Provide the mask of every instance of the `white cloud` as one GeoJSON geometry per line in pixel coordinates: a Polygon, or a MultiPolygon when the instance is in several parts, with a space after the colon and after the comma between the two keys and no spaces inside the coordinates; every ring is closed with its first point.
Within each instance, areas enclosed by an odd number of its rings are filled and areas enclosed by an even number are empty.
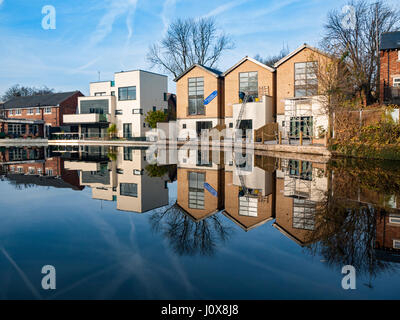
{"type": "Polygon", "coordinates": [[[214,9],[207,14],[203,16],[204,18],[213,17],[221,14],[244,3],[249,1],[247,0],[235,0],[237,1],[232,1],[217,7],[217,8],[214,9]]]}
{"type": "Polygon", "coordinates": [[[90,38],[89,45],[94,46],[101,42],[102,40],[112,32],[114,23],[117,18],[118,17],[124,14],[128,11],[127,25],[128,29],[128,39],[130,39],[132,32],[131,26],[133,13],[135,12],[136,8],[137,0],[128,0],[130,1],[122,0],[109,0],[109,5],[107,9],[107,12],[100,20],[95,31],[90,38]]]}
{"type": "Polygon", "coordinates": [[[163,24],[164,28],[163,30],[163,34],[165,34],[168,28],[169,23],[170,21],[170,17],[173,16],[174,16],[175,7],[178,0],[165,0],[164,5],[163,3],[163,8],[162,12],[161,17],[163,24]]]}

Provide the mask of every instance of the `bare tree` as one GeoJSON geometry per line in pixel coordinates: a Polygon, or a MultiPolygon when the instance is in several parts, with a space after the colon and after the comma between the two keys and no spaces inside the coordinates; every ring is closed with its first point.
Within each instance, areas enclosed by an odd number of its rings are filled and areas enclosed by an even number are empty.
{"type": "Polygon", "coordinates": [[[152,67],[156,66],[172,74],[176,77],[192,65],[196,63],[212,68],[215,67],[222,54],[225,50],[233,49],[234,45],[229,36],[223,33],[218,30],[214,19],[210,18],[203,18],[198,20],[190,19],[178,19],[170,25],[164,38],[160,42],[150,46],[147,56],[147,60],[151,63],[152,67]]]}
{"type": "Polygon", "coordinates": [[[54,89],[51,89],[45,86],[44,86],[40,88],[24,86],[19,86],[21,85],[17,84],[6,90],[2,98],[3,101],[7,101],[15,97],[26,96],[30,96],[43,95],[47,94],[54,93],[54,89]]]}
{"type": "Polygon", "coordinates": [[[380,38],[383,32],[397,31],[399,27],[400,14],[399,11],[391,7],[382,0],[378,0],[376,3],[372,4],[364,0],[351,0],[348,4],[342,11],[334,10],[329,13],[327,21],[325,25],[325,35],[321,43],[324,50],[339,57],[344,57],[345,61],[348,65],[350,71],[351,79],[356,86],[355,90],[360,93],[368,105],[378,98],[375,93],[379,86],[378,83],[379,56],[378,47],[380,38]]]}
{"type": "Polygon", "coordinates": [[[253,58],[256,60],[262,63],[271,67],[273,67],[276,62],[277,62],[289,54],[289,47],[284,45],[279,53],[279,54],[269,56],[264,58],[259,54],[258,54],[253,58]]]}

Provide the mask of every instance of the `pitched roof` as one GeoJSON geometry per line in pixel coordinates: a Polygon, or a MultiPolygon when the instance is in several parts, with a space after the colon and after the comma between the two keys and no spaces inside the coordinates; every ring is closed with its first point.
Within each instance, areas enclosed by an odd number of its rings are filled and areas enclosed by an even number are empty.
{"type": "Polygon", "coordinates": [[[396,31],[398,32],[393,32],[383,33],[381,37],[380,50],[400,49],[400,31],[396,31]]]}
{"type": "Polygon", "coordinates": [[[40,106],[56,106],[75,94],[80,92],[78,91],[74,91],[72,92],[68,92],[58,93],[43,95],[32,96],[16,97],[13,98],[4,103],[4,109],[17,108],[35,107],[40,106]]]}
{"type": "Polygon", "coordinates": [[[247,56],[243,58],[240,61],[230,68],[223,73],[222,76],[226,76],[228,74],[236,68],[247,60],[252,62],[270,71],[271,72],[275,72],[275,69],[250,57],[247,56]]]}
{"type": "Polygon", "coordinates": [[[329,56],[328,54],[320,50],[305,43],[303,45],[297,48],[297,49],[290,53],[274,64],[274,68],[276,68],[278,67],[285,62],[298,53],[307,48],[320,54],[327,56],[329,56]]]}
{"type": "Polygon", "coordinates": [[[216,77],[218,78],[219,77],[222,75],[222,72],[218,70],[198,64],[193,64],[192,66],[187,69],[181,74],[174,79],[175,83],[176,82],[185,75],[189,72],[196,67],[198,67],[210,73],[216,77]]]}

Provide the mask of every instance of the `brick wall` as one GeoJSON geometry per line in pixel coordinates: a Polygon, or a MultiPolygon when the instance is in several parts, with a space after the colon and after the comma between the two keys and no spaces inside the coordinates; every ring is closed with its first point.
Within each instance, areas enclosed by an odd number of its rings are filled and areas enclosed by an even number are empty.
{"type": "Polygon", "coordinates": [[[380,93],[381,91],[380,99],[383,103],[383,94],[384,84],[391,86],[393,86],[393,77],[400,77],[400,62],[398,54],[398,50],[392,50],[388,51],[381,51],[380,54],[380,93]]]}
{"type": "Polygon", "coordinates": [[[258,87],[269,87],[269,95],[273,97],[275,102],[275,91],[274,82],[275,73],[274,73],[259,65],[251,61],[247,60],[237,67],[225,76],[225,111],[226,117],[233,117],[233,104],[239,104],[239,73],[246,72],[258,72],[258,87]]]}
{"type": "Polygon", "coordinates": [[[214,90],[219,90],[218,95],[222,96],[221,92],[222,88],[221,83],[215,76],[208,72],[198,67],[194,67],[193,69],[177,81],[176,89],[177,93],[177,119],[188,119],[211,118],[221,118],[221,105],[220,107],[221,100],[216,98],[208,104],[205,108],[205,115],[188,115],[188,79],[196,77],[204,77],[204,98],[208,97],[214,90]]]}

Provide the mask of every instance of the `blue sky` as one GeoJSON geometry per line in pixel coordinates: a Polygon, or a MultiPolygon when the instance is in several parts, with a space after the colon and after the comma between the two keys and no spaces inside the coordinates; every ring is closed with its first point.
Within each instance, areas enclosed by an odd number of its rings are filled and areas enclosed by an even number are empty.
{"type": "MultiPolygon", "coordinates": [[[[115,71],[150,68],[145,58],[149,45],[160,39],[165,31],[169,21],[177,17],[193,17],[214,16],[220,28],[231,35],[236,45],[235,49],[226,53],[219,62],[218,68],[223,71],[246,55],[253,56],[258,53],[264,56],[280,52],[284,42],[292,51],[304,42],[314,45],[318,45],[328,11],[334,8],[340,9],[348,1],[308,0],[143,0],[44,0],[0,0],[0,95],[13,84],[36,86],[46,85],[58,91],[80,90],[87,95],[89,90],[89,82],[98,80],[98,71],[101,71],[101,80],[111,80],[115,71]],[[42,8],[46,5],[53,5],[56,10],[56,30],[46,30],[42,29],[42,8]]],[[[175,87],[170,77],[169,90],[174,93],[175,87]]]]}

